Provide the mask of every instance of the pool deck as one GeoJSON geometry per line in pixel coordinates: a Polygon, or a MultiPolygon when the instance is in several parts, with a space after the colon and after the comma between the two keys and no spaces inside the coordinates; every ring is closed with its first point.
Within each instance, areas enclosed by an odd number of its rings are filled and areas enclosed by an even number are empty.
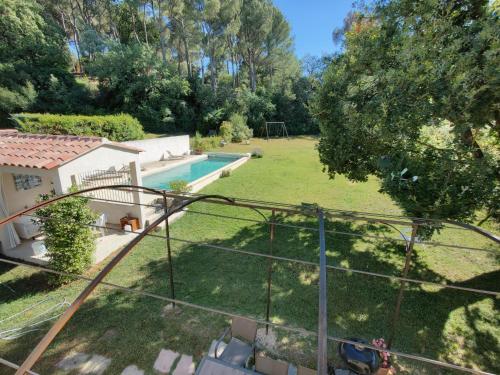
{"type": "Polygon", "coordinates": [[[203,160],[208,158],[208,154],[203,154],[201,155],[188,155],[182,158],[178,159],[160,161],[156,161],[147,163],[143,163],[141,166],[141,173],[142,177],[151,175],[166,170],[188,163],[195,162],[193,161],[203,160]]]}

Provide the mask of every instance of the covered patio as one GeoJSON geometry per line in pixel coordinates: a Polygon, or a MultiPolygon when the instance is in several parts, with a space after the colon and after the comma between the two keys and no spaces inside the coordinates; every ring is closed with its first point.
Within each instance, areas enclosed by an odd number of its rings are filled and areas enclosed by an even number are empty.
{"type": "MultiPolygon", "coordinates": [[[[36,204],[41,195],[60,195],[68,192],[72,185],[77,185],[77,176],[95,170],[97,165],[107,173],[114,173],[118,170],[124,170],[121,181],[125,183],[140,182],[139,148],[109,141],[105,138],[95,137],[65,136],[29,134],[20,133],[14,129],[0,130],[0,218],[6,217],[36,204]]],[[[11,258],[20,259],[38,264],[46,264],[48,260],[41,225],[28,215],[19,217],[13,222],[0,229],[0,253],[11,258]]],[[[132,203],[140,203],[141,196],[131,194],[127,202],[121,203],[117,202],[107,203],[91,200],[88,205],[100,216],[95,224],[119,227],[121,217],[130,215],[138,218],[142,226],[145,220],[144,212],[141,206],[132,203]]],[[[95,230],[96,244],[97,249],[94,255],[94,262],[98,263],[130,241],[130,233],[119,233],[102,230],[95,230]]]]}

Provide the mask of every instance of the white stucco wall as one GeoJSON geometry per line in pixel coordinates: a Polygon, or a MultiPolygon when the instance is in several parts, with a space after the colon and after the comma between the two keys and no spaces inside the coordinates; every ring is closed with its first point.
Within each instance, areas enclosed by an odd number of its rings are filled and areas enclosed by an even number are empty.
{"type": "Polygon", "coordinates": [[[56,187],[58,177],[56,171],[35,169],[36,168],[4,167],[0,167],[0,172],[2,175],[3,187],[6,200],[6,205],[10,215],[25,208],[33,206],[38,199],[40,194],[48,194],[56,187]],[[16,190],[14,181],[13,174],[23,174],[40,176],[42,179],[42,183],[40,186],[26,190],[16,190]]]}
{"type": "Polygon", "coordinates": [[[80,174],[96,170],[106,170],[112,167],[119,169],[124,166],[128,166],[130,162],[134,161],[139,162],[139,153],[131,152],[114,148],[104,145],[65,164],[58,168],[58,180],[61,185],[56,188],[56,193],[66,193],[71,186],[71,176],[80,174]]]}
{"type": "MultiPolygon", "coordinates": [[[[139,153],[112,147],[104,145],[65,164],[52,170],[5,166],[0,167],[0,175],[3,181],[3,187],[6,198],[6,204],[9,215],[34,205],[38,199],[40,194],[48,194],[53,190],[58,194],[66,193],[72,185],[71,176],[95,170],[106,170],[112,167],[118,169],[124,166],[129,166],[130,162],[136,162],[140,172],[139,153]],[[12,174],[26,174],[40,176],[42,180],[42,185],[28,190],[16,190],[12,174]]],[[[145,222],[142,206],[111,204],[101,204],[92,202],[91,207],[98,212],[106,212],[112,224],[119,222],[119,218],[129,213],[145,222]]],[[[5,231],[0,228],[0,241],[5,242],[5,231]]]]}
{"type": "Polygon", "coordinates": [[[138,148],[144,151],[139,156],[141,162],[144,163],[155,161],[159,161],[167,150],[173,155],[179,155],[188,154],[190,150],[189,139],[189,135],[182,135],[180,136],[164,137],[152,139],[132,141],[123,142],[124,144],[138,148]]]}

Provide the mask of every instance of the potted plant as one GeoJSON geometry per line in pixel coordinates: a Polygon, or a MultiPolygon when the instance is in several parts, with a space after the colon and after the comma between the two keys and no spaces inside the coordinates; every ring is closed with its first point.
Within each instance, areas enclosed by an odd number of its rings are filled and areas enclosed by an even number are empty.
{"type": "Polygon", "coordinates": [[[174,198],[172,201],[172,206],[178,206],[182,204],[185,199],[185,198],[181,197],[186,193],[189,193],[191,190],[191,185],[190,187],[188,181],[180,179],[181,180],[174,180],[169,183],[171,192],[179,195],[179,197],[174,198]]]}
{"type": "Polygon", "coordinates": [[[200,155],[203,153],[204,149],[204,142],[199,132],[196,132],[195,136],[193,139],[193,143],[192,143],[194,154],[199,155],[200,155]]]}
{"type": "Polygon", "coordinates": [[[382,337],[378,339],[372,339],[372,345],[381,349],[378,353],[380,357],[380,366],[375,375],[395,375],[396,372],[391,363],[390,357],[389,353],[383,350],[387,348],[385,341],[382,337]]]}

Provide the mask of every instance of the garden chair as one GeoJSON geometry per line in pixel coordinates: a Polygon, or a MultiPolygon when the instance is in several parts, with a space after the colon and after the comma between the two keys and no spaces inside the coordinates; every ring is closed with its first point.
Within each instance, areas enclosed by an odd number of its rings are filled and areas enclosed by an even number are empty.
{"type": "Polygon", "coordinates": [[[289,365],[288,363],[282,361],[276,360],[266,357],[262,355],[256,356],[255,370],[259,373],[266,375],[288,375],[289,365]]]}
{"type": "Polygon", "coordinates": [[[301,366],[298,366],[297,373],[297,375],[317,375],[317,371],[301,366]]]}
{"type": "Polygon", "coordinates": [[[163,155],[161,160],[163,161],[176,160],[181,160],[186,158],[186,155],[176,155],[172,154],[169,150],[166,150],[163,155]]]}
{"type": "Polygon", "coordinates": [[[255,342],[257,330],[257,326],[256,322],[249,319],[235,317],[232,320],[231,326],[226,329],[215,345],[215,358],[230,364],[241,367],[245,367],[252,354],[255,358],[255,342]],[[218,348],[229,332],[230,338],[229,342],[222,353],[218,356],[218,348]]]}

